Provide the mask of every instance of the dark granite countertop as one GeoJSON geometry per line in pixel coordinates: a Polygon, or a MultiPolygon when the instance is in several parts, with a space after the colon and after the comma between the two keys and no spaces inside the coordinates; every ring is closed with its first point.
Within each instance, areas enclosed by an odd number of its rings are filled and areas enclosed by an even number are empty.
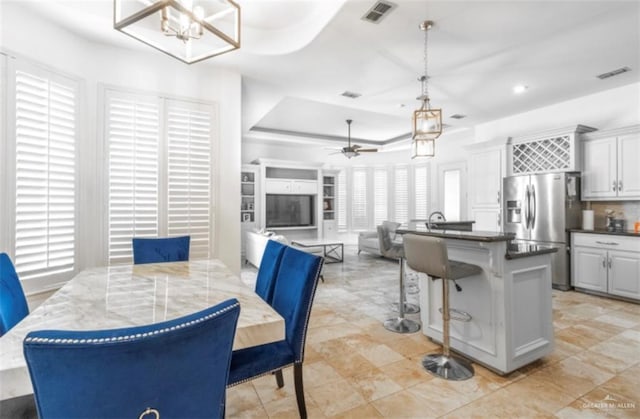
{"type": "Polygon", "coordinates": [[[550,246],[531,244],[514,241],[507,244],[507,252],[505,258],[509,260],[514,259],[527,257],[544,254],[553,253],[557,252],[559,250],[557,248],[550,246]]]}
{"type": "Polygon", "coordinates": [[[486,242],[511,241],[516,235],[512,233],[501,233],[482,231],[468,231],[446,230],[436,230],[428,231],[426,227],[418,225],[415,229],[400,228],[396,230],[396,233],[401,234],[413,234],[424,235],[443,238],[464,240],[486,242]]]}
{"type": "Polygon", "coordinates": [[[615,232],[609,231],[605,229],[585,230],[581,229],[568,229],[566,230],[572,233],[582,233],[595,234],[612,235],[625,236],[640,237],[640,233],[635,233],[632,231],[615,232]]]}

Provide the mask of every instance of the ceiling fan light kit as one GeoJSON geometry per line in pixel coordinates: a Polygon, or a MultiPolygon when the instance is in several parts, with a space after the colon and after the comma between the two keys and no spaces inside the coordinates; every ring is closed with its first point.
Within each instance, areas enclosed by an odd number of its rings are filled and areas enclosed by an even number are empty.
{"type": "Polygon", "coordinates": [[[114,0],[114,28],[187,64],[195,63],[240,48],[240,6],[231,0],[114,0]]]}
{"type": "Polygon", "coordinates": [[[351,123],[354,122],[350,119],[346,120],[348,127],[348,146],[341,149],[342,154],[349,159],[359,156],[361,152],[377,152],[378,150],[374,148],[365,149],[358,145],[357,144],[351,145],[351,123]]]}
{"type": "Polygon", "coordinates": [[[431,108],[428,92],[427,52],[428,30],[433,27],[434,23],[428,20],[420,23],[420,28],[424,33],[424,74],[418,79],[421,83],[422,93],[417,99],[422,102],[421,107],[413,112],[412,125],[412,152],[411,157],[435,157],[435,140],[442,134],[442,110],[431,108]]]}

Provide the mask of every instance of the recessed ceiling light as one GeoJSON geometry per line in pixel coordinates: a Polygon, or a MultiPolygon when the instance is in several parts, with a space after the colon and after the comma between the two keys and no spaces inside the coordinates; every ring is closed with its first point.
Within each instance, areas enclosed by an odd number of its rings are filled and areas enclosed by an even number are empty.
{"type": "Polygon", "coordinates": [[[513,87],[513,93],[516,94],[521,94],[527,91],[528,90],[528,86],[520,84],[513,87]]]}

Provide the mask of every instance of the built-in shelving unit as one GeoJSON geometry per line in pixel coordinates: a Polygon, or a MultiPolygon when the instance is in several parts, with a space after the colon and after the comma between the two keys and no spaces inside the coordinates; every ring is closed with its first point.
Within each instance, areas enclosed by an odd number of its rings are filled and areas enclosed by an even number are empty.
{"type": "Polygon", "coordinates": [[[323,220],[335,220],[335,176],[323,176],[323,220]]]}
{"type": "Polygon", "coordinates": [[[322,178],[322,200],[323,228],[322,232],[323,238],[334,238],[337,234],[337,200],[337,190],[336,177],[338,172],[333,170],[324,170],[322,178]]]}
{"type": "Polygon", "coordinates": [[[248,222],[255,222],[255,210],[256,200],[255,202],[256,195],[255,172],[247,171],[242,171],[241,174],[241,222],[245,223],[248,222]]]}

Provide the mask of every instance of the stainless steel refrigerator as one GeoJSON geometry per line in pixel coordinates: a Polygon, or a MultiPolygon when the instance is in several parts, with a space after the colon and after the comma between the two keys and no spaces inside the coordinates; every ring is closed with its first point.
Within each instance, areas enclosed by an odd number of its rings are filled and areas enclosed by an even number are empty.
{"type": "Polygon", "coordinates": [[[559,248],[557,252],[552,255],[552,279],[553,287],[558,289],[567,290],[571,288],[570,275],[569,235],[566,229],[579,228],[581,224],[580,187],[580,174],[575,172],[555,173],[512,176],[504,178],[503,183],[504,202],[503,206],[504,222],[504,231],[514,233],[518,241],[533,245],[547,245],[559,248]]]}

